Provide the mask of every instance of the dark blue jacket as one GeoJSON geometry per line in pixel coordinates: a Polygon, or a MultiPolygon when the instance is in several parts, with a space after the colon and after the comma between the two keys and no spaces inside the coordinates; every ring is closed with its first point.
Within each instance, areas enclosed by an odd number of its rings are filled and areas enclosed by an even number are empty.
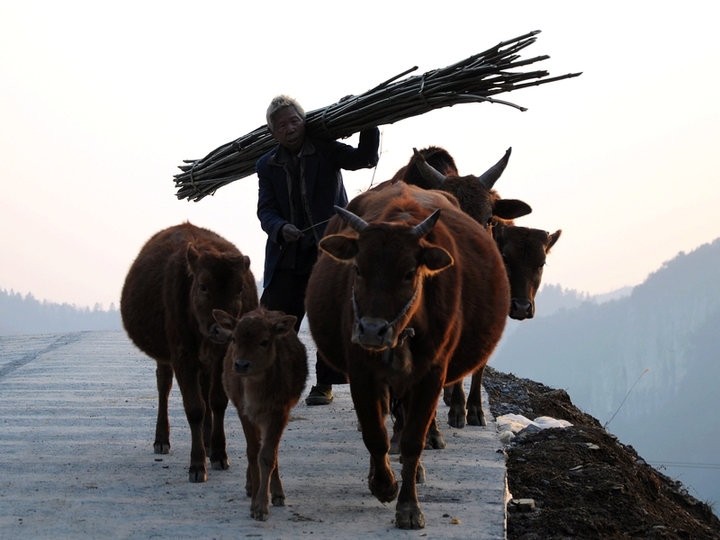
{"type": "MultiPolygon", "coordinates": [[[[348,201],[340,169],[353,170],[373,167],[378,164],[379,129],[373,128],[360,132],[358,148],[336,141],[328,141],[306,138],[301,157],[302,201],[312,225],[319,224],[305,234],[313,234],[318,242],[322,236],[328,219],[335,215],[334,205],[345,207],[348,201]]],[[[286,244],[279,230],[287,223],[301,223],[293,213],[290,194],[291,174],[288,164],[292,159],[287,149],[280,145],[261,157],[256,164],[259,186],[257,214],[262,228],[268,235],[266,246],[263,286],[268,287],[286,244]]]]}

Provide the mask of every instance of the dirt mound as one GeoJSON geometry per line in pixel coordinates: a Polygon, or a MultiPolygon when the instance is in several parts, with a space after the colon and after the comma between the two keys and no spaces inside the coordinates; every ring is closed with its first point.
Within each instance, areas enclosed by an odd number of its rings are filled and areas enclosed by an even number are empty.
{"type": "Polygon", "coordinates": [[[573,427],[519,434],[506,449],[508,486],[514,500],[533,499],[520,505],[510,503],[507,528],[507,540],[567,538],[600,539],[624,538],[691,539],[720,539],[720,521],[708,505],[690,496],[680,483],[662,474],[644,462],[631,446],[624,445],[603,429],[597,420],[576,408],[565,391],[553,389],[535,382],[486,368],[484,381],[493,415],[498,416],[510,413],[521,414],[530,419],[546,416],[570,421],[573,427]]]}

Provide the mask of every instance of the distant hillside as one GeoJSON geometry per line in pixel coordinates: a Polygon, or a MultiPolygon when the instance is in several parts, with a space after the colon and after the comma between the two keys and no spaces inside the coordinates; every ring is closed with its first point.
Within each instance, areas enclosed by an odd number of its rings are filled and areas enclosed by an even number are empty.
{"type": "MultiPolygon", "coordinates": [[[[30,292],[24,296],[11,290],[0,289],[0,335],[35,334],[98,330],[123,330],[120,311],[112,304],[108,310],[104,310],[97,304],[93,309],[81,308],[66,303],[60,304],[36,300],[30,292]]],[[[262,281],[256,281],[258,292],[262,292],[262,281]]]]}
{"type": "MultiPolygon", "coordinates": [[[[589,301],[519,325],[491,359],[491,367],[567,390],[576,405],[608,425],[608,429],[655,464],[667,466],[666,474],[678,477],[699,499],[720,501],[720,418],[717,413],[720,369],[720,238],[687,254],[681,253],[652,274],[628,296],[601,304],[589,301]]],[[[543,311],[542,299],[538,297],[538,313],[543,311]]]]}
{"type": "Polygon", "coordinates": [[[55,333],[92,330],[122,330],[122,325],[119,311],[112,304],[109,310],[102,310],[97,304],[94,309],[84,308],[78,308],[73,305],[52,303],[45,301],[40,302],[30,294],[23,296],[13,291],[0,290],[0,335],[55,333]]]}
{"type": "Polygon", "coordinates": [[[538,293],[535,300],[536,308],[535,319],[519,321],[508,318],[503,336],[498,346],[496,355],[512,337],[516,329],[522,325],[533,324],[533,320],[551,315],[560,310],[566,310],[576,308],[586,302],[599,304],[630,295],[633,287],[625,287],[609,293],[598,295],[591,295],[571,289],[564,289],[558,284],[543,284],[538,293]]]}

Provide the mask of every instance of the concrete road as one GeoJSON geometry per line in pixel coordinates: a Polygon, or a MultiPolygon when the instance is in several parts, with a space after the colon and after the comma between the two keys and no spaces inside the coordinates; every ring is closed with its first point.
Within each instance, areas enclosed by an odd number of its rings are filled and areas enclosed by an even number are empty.
{"type": "MultiPolygon", "coordinates": [[[[226,471],[210,471],[206,484],[188,483],[190,434],[176,386],[171,395],[171,455],[155,455],[152,449],[157,402],[153,361],[137,350],[122,332],[84,332],[76,333],[0,337],[0,453],[3,473],[0,479],[0,537],[9,539],[164,538],[234,539],[239,538],[295,539],[422,538],[505,539],[505,465],[494,422],[485,428],[450,429],[446,424],[447,406],[439,405],[438,416],[448,449],[423,452],[428,481],[417,488],[427,525],[424,530],[404,531],[394,527],[394,503],[382,504],[371,495],[367,486],[369,458],[360,436],[347,384],[335,387],[335,401],[329,406],[308,407],[302,402],[295,408],[281,445],[279,460],[288,506],[271,508],[268,522],[255,522],[249,515],[250,500],[244,494],[246,460],[244,437],[235,409],[229,405],[226,423],[231,468],[226,471]]],[[[300,332],[313,360],[314,348],[308,333],[300,332]]],[[[393,456],[394,473],[401,475],[397,456],[393,456]]],[[[315,382],[312,363],[307,388],[315,382]]]]}

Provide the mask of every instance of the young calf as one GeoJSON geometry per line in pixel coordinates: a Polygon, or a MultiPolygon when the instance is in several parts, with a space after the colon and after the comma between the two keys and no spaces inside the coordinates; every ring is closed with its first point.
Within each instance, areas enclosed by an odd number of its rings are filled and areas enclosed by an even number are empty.
{"type": "Polygon", "coordinates": [[[246,491],[251,498],[251,517],[262,522],[268,519],[270,495],[274,506],[284,506],[285,496],[278,469],[278,450],[282,434],[288,422],[290,411],[302,394],[308,374],[306,349],[294,331],[296,317],[277,311],[269,311],[261,307],[246,314],[239,320],[223,311],[215,309],[213,316],[220,326],[233,334],[233,342],[229,347],[224,360],[223,385],[228,396],[237,409],[246,438],[248,465],[246,491]]]}

